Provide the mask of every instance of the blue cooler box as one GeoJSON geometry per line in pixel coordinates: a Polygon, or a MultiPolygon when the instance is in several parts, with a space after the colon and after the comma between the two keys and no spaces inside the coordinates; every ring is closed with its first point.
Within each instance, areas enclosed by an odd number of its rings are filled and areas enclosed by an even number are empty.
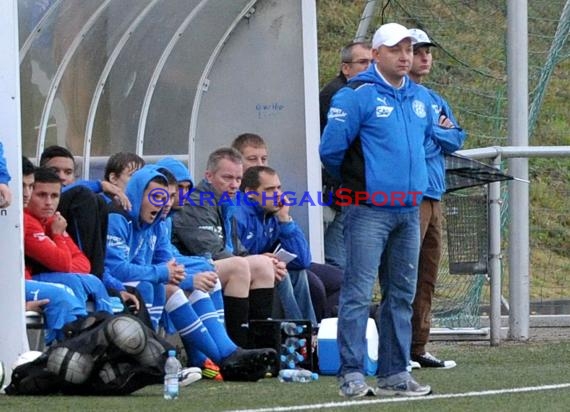
{"type": "MultiPolygon", "coordinates": [[[[318,354],[318,361],[320,373],[324,375],[336,375],[338,371],[340,364],[337,341],[337,318],[328,318],[321,321],[318,333],[318,344],[317,348],[318,354]]],[[[366,341],[368,350],[364,365],[365,371],[367,375],[375,375],[378,367],[378,344],[379,340],[377,328],[374,320],[369,317],[366,332],[366,341]]]]}

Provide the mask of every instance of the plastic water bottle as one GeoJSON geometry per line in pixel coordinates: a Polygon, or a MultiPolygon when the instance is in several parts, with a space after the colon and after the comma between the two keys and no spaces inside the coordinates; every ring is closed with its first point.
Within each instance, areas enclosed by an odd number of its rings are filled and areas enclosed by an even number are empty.
{"type": "Polygon", "coordinates": [[[179,395],[179,380],[178,376],[181,369],[181,365],[176,356],[176,350],[169,350],[167,359],[165,364],[164,371],[165,372],[164,379],[164,399],[172,400],[173,399],[177,399],[179,395]]]}
{"type": "Polygon", "coordinates": [[[292,353],[298,349],[305,347],[307,340],[303,338],[300,338],[290,337],[286,339],[285,338],[284,345],[289,353],[292,353]]]}
{"type": "Polygon", "coordinates": [[[313,381],[318,380],[318,374],[305,369],[281,369],[279,372],[278,378],[280,382],[293,382],[308,383],[313,381]]]}
{"type": "Polygon", "coordinates": [[[295,351],[293,353],[285,354],[281,354],[280,357],[281,366],[287,369],[291,369],[295,368],[296,365],[304,361],[304,356],[299,353],[295,351]]]}
{"type": "Polygon", "coordinates": [[[281,328],[284,333],[289,336],[293,336],[298,335],[302,333],[304,329],[304,325],[298,325],[294,322],[282,322],[281,324],[281,328]]]}

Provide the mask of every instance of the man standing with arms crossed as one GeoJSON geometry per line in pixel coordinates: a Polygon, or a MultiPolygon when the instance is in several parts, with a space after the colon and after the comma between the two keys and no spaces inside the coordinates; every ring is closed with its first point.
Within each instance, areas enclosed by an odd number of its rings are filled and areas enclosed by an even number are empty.
{"type": "MultiPolygon", "coordinates": [[[[443,217],[440,202],[442,196],[445,192],[445,164],[444,153],[451,153],[461,148],[466,136],[461,129],[455,127],[458,123],[445,99],[431,89],[426,88],[433,101],[431,106],[434,112],[434,119],[440,125],[451,129],[447,139],[441,141],[437,144],[426,145],[426,157],[428,176],[428,186],[420,206],[420,235],[421,243],[416,293],[413,304],[411,359],[424,367],[449,369],[455,367],[456,363],[452,360],[441,360],[427,352],[425,347],[429,339],[431,323],[431,307],[438,273],[442,247],[442,223],[443,217]]],[[[433,60],[430,47],[435,46],[424,31],[417,29],[410,29],[410,34],[414,37],[413,46],[414,57],[409,76],[411,80],[419,85],[430,72],[433,60]]]]}
{"type": "Polygon", "coordinates": [[[430,386],[418,384],[407,370],[410,360],[412,303],[415,293],[419,252],[419,203],[427,184],[427,175],[424,144],[449,130],[434,124],[430,97],[427,91],[414,83],[407,76],[413,60],[412,37],[404,26],[394,23],[382,25],[374,34],[372,56],[377,63],[353,79],[334,96],[321,142],[320,153],[323,164],[330,173],[341,180],[345,193],[354,193],[353,202],[344,208],[344,238],[347,254],[347,265],[341,290],[338,325],[338,342],[341,362],[339,372],[340,396],[358,397],[372,394],[414,396],[423,396],[432,392],[430,386]],[[376,391],[369,387],[364,380],[365,333],[374,283],[378,273],[382,295],[378,325],[381,331],[376,391]]]}

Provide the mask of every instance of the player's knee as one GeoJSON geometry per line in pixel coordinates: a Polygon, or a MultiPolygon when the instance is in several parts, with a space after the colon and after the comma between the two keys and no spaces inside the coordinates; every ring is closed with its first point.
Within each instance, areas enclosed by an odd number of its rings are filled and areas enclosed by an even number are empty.
{"type": "Polygon", "coordinates": [[[181,290],[178,286],[170,284],[167,284],[166,287],[166,298],[168,299],[176,293],[181,290]]]}
{"type": "Polygon", "coordinates": [[[236,257],[238,256],[231,258],[232,262],[232,267],[234,267],[236,271],[240,272],[241,273],[249,273],[250,271],[250,267],[249,263],[247,259],[243,257],[236,257]]]}
{"type": "Polygon", "coordinates": [[[232,280],[238,282],[242,283],[249,284],[251,277],[251,272],[250,265],[247,259],[243,257],[232,257],[231,260],[232,280]]]}
{"type": "Polygon", "coordinates": [[[256,255],[251,257],[250,264],[252,280],[270,280],[274,279],[274,267],[272,259],[264,255],[256,255]]]}

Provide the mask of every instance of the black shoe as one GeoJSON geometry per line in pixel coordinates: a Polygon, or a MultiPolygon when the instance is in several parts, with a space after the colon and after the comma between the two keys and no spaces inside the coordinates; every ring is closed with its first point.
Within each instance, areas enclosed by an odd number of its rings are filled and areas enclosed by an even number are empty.
{"type": "Polygon", "coordinates": [[[220,363],[220,371],[225,381],[256,381],[264,377],[274,368],[277,363],[277,352],[273,349],[269,348],[259,349],[245,349],[239,348],[220,363]]]}
{"type": "Polygon", "coordinates": [[[430,354],[431,353],[427,352],[422,355],[412,355],[411,360],[419,363],[422,368],[435,368],[448,369],[452,368],[456,366],[456,362],[452,360],[443,361],[430,354]]]}

